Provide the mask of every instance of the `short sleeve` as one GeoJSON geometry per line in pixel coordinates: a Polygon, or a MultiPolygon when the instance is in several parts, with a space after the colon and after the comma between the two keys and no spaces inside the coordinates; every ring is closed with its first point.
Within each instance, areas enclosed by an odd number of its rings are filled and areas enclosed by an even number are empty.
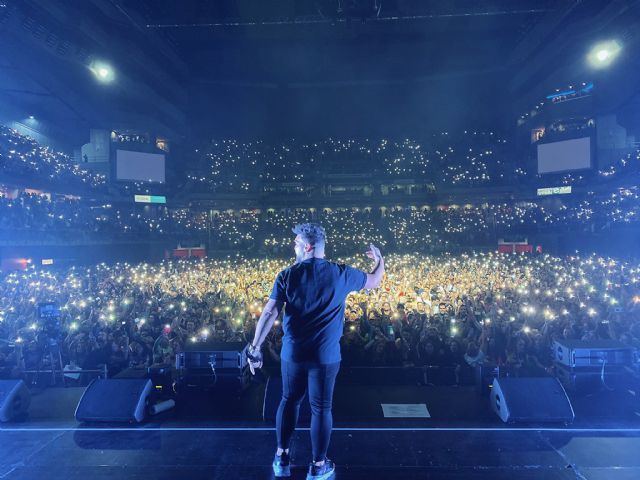
{"type": "Polygon", "coordinates": [[[286,303],[286,289],[284,277],[284,271],[281,271],[277,276],[273,286],[272,291],[270,295],[270,299],[272,299],[279,303],[283,304],[286,303]]]}
{"type": "Polygon", "coordinates": [[[345,266],[344,273],[346,282],[346,286],[349,291],[358,291],[364,288],[367,280],[367,274],[364,272],[350,266],[345,266]]]}

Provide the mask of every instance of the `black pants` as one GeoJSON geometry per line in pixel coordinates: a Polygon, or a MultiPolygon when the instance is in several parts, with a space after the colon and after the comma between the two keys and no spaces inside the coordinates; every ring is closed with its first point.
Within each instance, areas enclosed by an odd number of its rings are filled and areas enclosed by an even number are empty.
{"type": "Polygon", "coordinates": [[[282,399],[276,415],[276,425],[278,448],[288,449],[298,418],[299,408],[307,388],[312,415],[311,422],[311,438],[313,461],[321,461],[325,459],[330,440],[332,425],[332,400],[335,380],[340,367],[340,362],[331,364],[297,363],[282,361],[281,366],[283,390],[282,399]]]}

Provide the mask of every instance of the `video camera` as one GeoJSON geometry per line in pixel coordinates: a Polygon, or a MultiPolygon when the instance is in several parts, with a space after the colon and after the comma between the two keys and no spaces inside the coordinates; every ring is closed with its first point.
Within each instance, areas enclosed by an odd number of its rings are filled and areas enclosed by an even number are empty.
{"type": "Polygon", "coordinates": [[[60,318],[60,308],[56,302],[46,302],[38,304],[38,316],[40,320],[45,320],[53,318],[60,318]]]}
{"type": "Polygon", "coordinates": [[[46,302],[38,304],[38,317],[42,324],[42,328],[45,333],[51,337],[54,337],[58,335],[61,329],[60,316],[60,308],[57,302],[46,302]]]}

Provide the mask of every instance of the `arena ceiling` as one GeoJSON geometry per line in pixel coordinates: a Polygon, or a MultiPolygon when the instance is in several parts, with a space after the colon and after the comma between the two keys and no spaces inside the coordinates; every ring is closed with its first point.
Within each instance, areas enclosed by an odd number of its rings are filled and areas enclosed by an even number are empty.
{"type": "MultiPolygon", "coordinates": [[[[348,117],[353,105],[376,104],[383,93],[389,98],[375,113],[395,110],[395,120],[415,121],[404,109],[420,103],[421,109],[462,121],[462,116],[476,112],[504,116],[503,105],[541,81],[539,76],[566,64],[565,55],[573,55],[591,39],[583,32],[585,24],[600,33],[617,18],[638,18],[628,14],[638,1],[564,0],[205,0],[0,0],[0,39],[6,47],[1,63],[0,97],[41,114],[58,115],[84,126],[148,126],[156,131],[183,134],[191,119],[204,117],[215,105],[219,126],[237,128],[249,119],[261,124],[273,117],[269,113],[276,107],[294,119],[303,110],[315,113],[329,103],[345,106],[341,114],[348,117]],[[114,63],[118,73],[118,83],[108,90],[91,82],[86,72],[87,58],[105,58],[114,63]],[[346,15],[352,4],[380,4],[376,13],[346,15]],[[572,43],[561,39],[566,31],[572,32],[572,43]],[[333,12],[340,2],[344,13],[333,12]],[[253,111],[259,102],[264,111],[253,111]],[[303,109],[294,106],[306,102],[303,109]]],[[[354,121],[378,118],[366,109],[353,114],[354,121]]]]}
{"type": "Polygon", "coordinates": [[[138,26],[159,35],[173,47],[188,66],[193,80],[209,82],[244,82],[297,85],[343,82],[402,82],[449,74],[473,75],[507,67],[513,50],[531,28],[548,15],[575,2],[567,0],[449,0],[379,0],[380,11],[366,16],[331,15],[332,6],[341,4],[345,13],[350,3],[373,5],[377,0],[283,0],[276,2],[257,0],[224,0],[215,2],[202,0],[118,0],[121,9],[130,14],[138,26]]]}

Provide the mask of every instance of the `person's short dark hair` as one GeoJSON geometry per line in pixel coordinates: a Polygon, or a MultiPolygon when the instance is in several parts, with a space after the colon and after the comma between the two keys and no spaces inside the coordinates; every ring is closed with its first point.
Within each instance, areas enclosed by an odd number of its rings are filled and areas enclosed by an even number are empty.
{"type": "Polygon", "coordinates": [[[300,235],[302,240],[306,243],[310,244],[314,247],[319,246],[324,246],[326,238],[326,234],[324,229],[321,225],[314,223],[303,223],[295,226],[292,230],[296,235],[300,235]]]}

